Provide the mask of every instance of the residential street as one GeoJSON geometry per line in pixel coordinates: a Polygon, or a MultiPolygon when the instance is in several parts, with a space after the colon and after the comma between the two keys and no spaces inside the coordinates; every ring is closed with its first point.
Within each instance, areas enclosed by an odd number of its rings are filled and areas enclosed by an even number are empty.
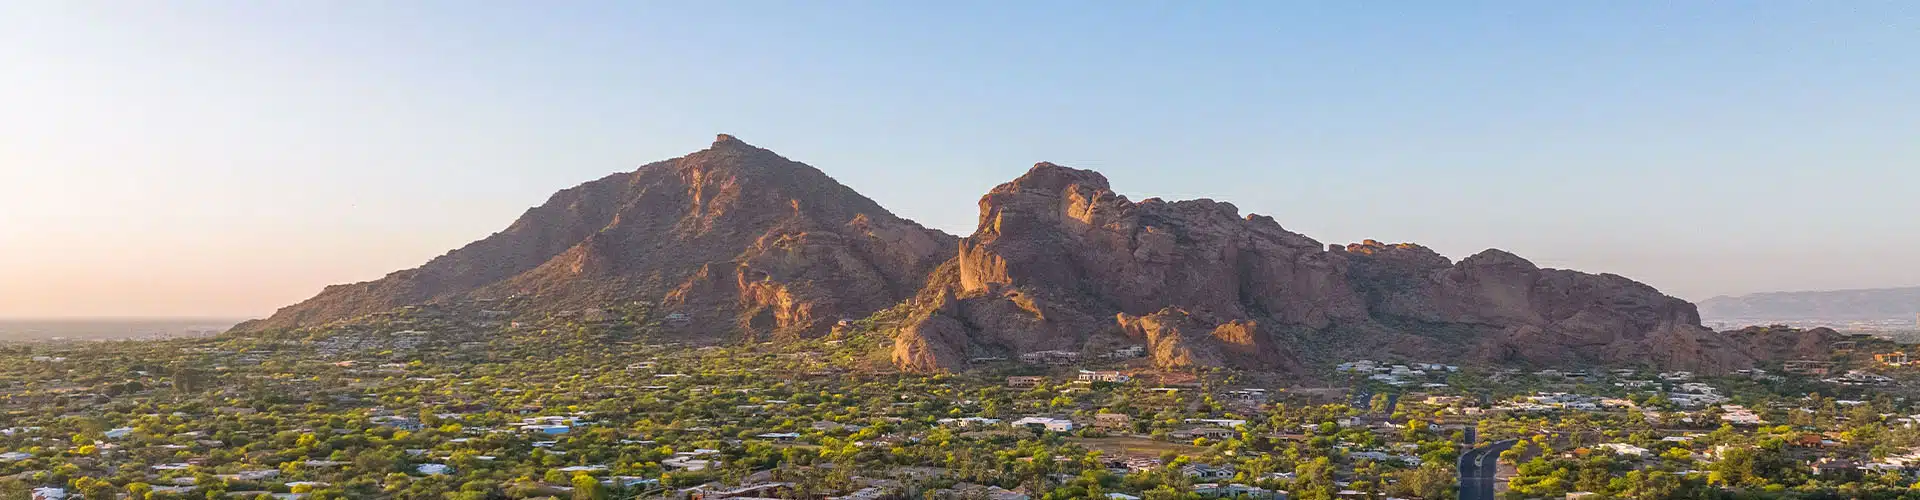
{"type": "Polygon", "coordinates": [[[1467,451],[1460,456],[1458,464],[1460,491],[1460,500],[1493,500],[1495,492],[1494,482],[1498,469],[1498,458],[1501,453],[1517,444],[1517,440],[1505,440],[1467,451]]]}

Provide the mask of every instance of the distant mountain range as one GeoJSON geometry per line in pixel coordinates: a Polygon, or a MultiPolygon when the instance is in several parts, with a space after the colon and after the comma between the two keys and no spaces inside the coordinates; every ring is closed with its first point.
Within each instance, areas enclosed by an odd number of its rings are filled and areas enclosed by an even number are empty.
{"type": "Polygon", "coordinates": [[[0,341],[49,340],[55,339],[72,340],[101,340],[174,337],[212,335],[227,329],[240,321],[232,319],[206,318],[64,318],[60,319],[0,319],[0,341]]]}
{"type": "Polygon", "coordinates": [[[1719,333],[1703,327],[1694,305],[1622,276],[1543,268],[1510,253],[1492,248],[1456,262],[1416,243],[1326,244],[1283,228],[1275,219],[1214,200],[1129,200],[1097,173],[1043,162],[987,193],[978,203],[979,225],[963,239],[907,221],[810,166],[722,134],[706,149],[561,191],[497,233],[423,264],[370,282],[331,286],[313,298],[233,329],[241,333],[320,326],[409,305],[514,298],[550,313],[645,301],[675,321],[673,335],[733,341],[820,337],[845,324],[869,324],[893,338],[891,358],[901,369],[926,372],[961,370],[977,360],[1026,357],[1067,358],[1139,351],[1157,368],[1225,366],[1286,372],[1338,359],[1387,358],[1557,366],[1593,365],[1724,371],[1803,352],[1808,344],[1771,333],[1719,333]]]}
{"type": "Polygon", "coordinates": [[[1912,320],[1920,311],[1920,287],[1897,288],[1759,293],[1736,296],[1718,296],[1699,303],[1701,314],[1708,319],[1722,321],[1753,320],[1845,321],[1892,320],[1912,320]]]}

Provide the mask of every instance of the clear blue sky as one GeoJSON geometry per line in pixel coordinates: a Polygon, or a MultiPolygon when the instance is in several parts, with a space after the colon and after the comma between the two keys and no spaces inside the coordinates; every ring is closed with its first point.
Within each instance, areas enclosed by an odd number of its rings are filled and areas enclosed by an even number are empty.
{"type": "Polygon", "coordinates": [[[1224,199],[1328,243],[1370,239],[1422,242],[1458,259],[1488,246],[1508,249],[1546,265],[1629,275],[1686,298],[1750,291],[1920,285],[1920,4],[1908,2],[516,2],[435,1],[127,2],[30,0],[0,3],[0,316],[157,315],[261,315],[332,283],[377,278],[493,232],[558,188],[701,148],[721,131],[814,165],[903,215],[958,234],[970,232],[979,195],[1042,160],[1103,171],[1128,196],[1224,199]]]}

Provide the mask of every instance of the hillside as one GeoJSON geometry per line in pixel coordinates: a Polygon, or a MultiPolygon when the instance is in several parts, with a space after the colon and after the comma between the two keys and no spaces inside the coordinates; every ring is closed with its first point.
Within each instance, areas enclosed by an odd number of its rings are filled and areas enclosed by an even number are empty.
{"type": "Polygon", "coordinates": [[[683,157],[657,162],[560,191],[503,230],[424,264],[374,281],[331,286],[312,299],[281,309],[269,318],[237,325],[237,332],[318,325],[408,305],[466,299],[530,296],[545,310],[565,310],[632,301],[655,301],[690,318],[689,330],[719,335],[820,335],[842,318],[861,317],[910,297],[931,269],[953,253],[953,237],[902,219],[812,167],[722,134],[709,148],[683,157]]]}
{"type": "Polygon", "coordinates": [[[1899,288],[1757,293],[1738,296],[1719,296],[1700,302],[1702,316],[1717,320],[1787,320],[1842,321],[1899,319],[1908,321],[1920,313],[1920,287],[1899,288]]]}

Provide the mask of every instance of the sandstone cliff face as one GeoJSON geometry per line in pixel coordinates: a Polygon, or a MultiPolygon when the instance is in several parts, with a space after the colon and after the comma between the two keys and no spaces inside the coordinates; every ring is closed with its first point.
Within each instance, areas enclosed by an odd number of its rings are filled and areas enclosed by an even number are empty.
{"type": "Polygon", "coordinates": [[[1133,202],[1113,192],[1100,174],[1043,163],[982,197],[977,232],[961,240],[947,278],[931,280],[918,314],[898,333],[895,360],[904,369],[922,371],[957,370],[970,355],[1004,355],[1043,350],[1078,350],[1097,339],[1116,337],[1145,347],[1155,365],[1168,368],[1226,366],[1287,371],[1301,367],[1299,348],[1312,348],[1315,356],[1360,357],[1404,356],[1430,360],[1454,359],[1546,365],[1622,364],[1719,371],[1750,367],[1755,358],[1726,337],[1701,327],[1693,305],[1623,277],[1541,268],[1511,253],[1491,249],[1456,263],[1422,246],[1374,242],[1328,247],[1259,215],[1241,216],[1231,204],[1209,200],[1133,202]]]}
{"type": "Polygon", "coordinates": [[[1480,332],[1470,358],[1489,361],[1511,360],[1539,364],[1630,364],[1650,362],[1659,366],[1721,372],[1750,366],[1753,360],[1717,334],[1701,326],[1694,305],[1618,275],[1597,275],[1538,267],[1524,259],[1504,251],[1488,250],[1454,264],[1430,250],[1411,244],[1386,245],[1371,241],[1337,249],[1353,261],[1355,284],[1369,299],[1369,309],[1375,317],[1458,325],[1480,332]]]}
{"type": "Polygon", "coordinates": [[[1241,217],[1232,205],[1208,200],[1169,202],[1153,199],[1135,203],[1111,191],[1105,178],[1095,173],[1043,163],[982,197],[979,229],[960,243],[950,280],[933,280],[941,288],[938,311],[923,316],[903,330],[896,358],[908,369],[933,370],[954,368],[941,357],[913,354],[920,352],[1020,353],[1041,350],[1077,350],[1096,337],[1124,337],[1148,344],[1157,364],[1164,366],[1234,366],[1282,369],[1294,363],[1259,321],[1324,326],[1337,319],[1364,317],[1363,302],[1343,285],[1344,262],[1327,256],[1316,241],[1283,229],[1269,217],[1241,217]],[[969,330],[963,341],[931,348],[916,347],[942,343],[920,333],[936,329],[944,339],[956,339],[955,324],[969,330]]]}
{"type": "Polygon", "coordinates": [[[502,231],[416,268],[370,282],[330,287],[315,298],[283,309],[270,318],[237,326],[240,331],[313,325],[407,305],[472,297],[532,296],[545,307],[556,309],[592,307],[634,300],[652,300],[694,318],[689,331],[723,334],[819,335],[841,318],[861,317],[912,296],[932,270],[954,254],[954,238],[898,217],[813,168],[722,134],[708,149],[561,191],[502,231]]]}

